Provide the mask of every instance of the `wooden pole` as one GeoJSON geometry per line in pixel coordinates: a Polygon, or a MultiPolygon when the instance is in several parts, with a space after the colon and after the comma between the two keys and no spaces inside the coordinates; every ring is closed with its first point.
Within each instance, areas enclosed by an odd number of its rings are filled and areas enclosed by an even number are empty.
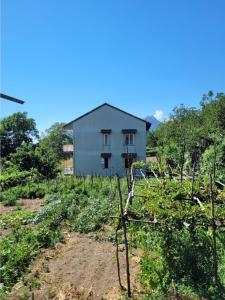
{"type": "Polygon", "coordinates": [[[118,188],[119,196],[120,206],[121,218],[124,235],[124,242],[126,254],[126,265],[127,283],[127,293],[128,297],[131,297],[130,277],[129,262],[129,250],[127,236],[126,220],[125,220],[123,212],[122,199],[122,195],[120,183],[120,179],[118,175],[117,177],[118,183],[118,188]]]}
{"type": "Polygon", "coordinates": [[[212,173],[210,173],[210,191],[211,209],[211,218],[212,236],[212,248],[213,264],[214,278],[214,282],[217,286],[218,284],[218,271],[217,254],[216,236],[216,228],[215,219],[214,202],[214,197],[213,186],[213,182],[212,173]]]}
{"type": "Polygon", "coordinates": [[[184,162],[185,148],[185,146],[184,142],[182,146],[181,159],[181,175],[180,173],[181,185],[183,180],[183,176],[184,162]]]}
{"type": "Polygon", "coordinates": [[[192,183],[191,198],[193,202],[194,196],[194,189],[195,175],[195,167],[196,163],[194,160],[192,175],[192,183]]]}
{"type": "Polygon", "coordinates": [[[119,284],[121,289],[124,289],[121,282],[120,267],[119,254],[118,239],[118,231],[120,227],[121,223],[121,221],[120,219],[117,227],[115,236],[116,248],[116,252],[117,268],[118,274],[119,284]]]}
{"type": "Polygon", "coordinates": [[[213,180],[215,184],[216,176],[216,143],[214,140],[214,152],[213,167],[213,180]]]}

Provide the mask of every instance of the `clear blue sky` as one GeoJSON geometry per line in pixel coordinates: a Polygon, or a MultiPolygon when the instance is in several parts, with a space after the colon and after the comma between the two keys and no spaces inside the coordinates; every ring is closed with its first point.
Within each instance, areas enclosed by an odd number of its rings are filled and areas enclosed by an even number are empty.
{"type": "Polygon", "coordinates": [[[25,111],[36,120],[38,129],[42,131],[57,121],[68,122],[104,102],[108,102],[141,117],[152,114],[161,109],[166,117],[174,106],[182,103],[189,106],[198,106],[201,95],[209,90],[216,92],[225,92],[225,0],[100,0],[2,0],[2,43],[1,88],[2,92],[25,100],[27,102],[22,106],[2,100],[2,117],[17,111],[25,111]]]}

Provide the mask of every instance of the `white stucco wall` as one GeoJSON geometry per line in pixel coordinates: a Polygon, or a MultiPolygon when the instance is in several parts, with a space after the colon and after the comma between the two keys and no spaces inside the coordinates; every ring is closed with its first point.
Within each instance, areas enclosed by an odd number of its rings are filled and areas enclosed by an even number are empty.
{"type": "Polygon", "coordinates": [[[134,145],[128,147],[128,151],[131,153],[137,153],[137,160],[146,160],[146,124],[145,122],[135,118],[106,105],[105,105],[76,121],[73,123],[74,135],[74,169],[76,175],[88,175],[95,174],[107,176],[115,175],[117,173],[121,176],[126,174],[124,163],[124,158],[120,155],[127,152],[127,145],[124,145],[124,134],[122,133],[122,129],[136,129],[134,145]],[[103,134],[101,133],[101,129],[111,129],[110,138],[110,146],[103,146],[103,134]],[[101,163],[101,153],[113,153],[110,159],[109,157],[109,168],[105,170],[101,163]]]}

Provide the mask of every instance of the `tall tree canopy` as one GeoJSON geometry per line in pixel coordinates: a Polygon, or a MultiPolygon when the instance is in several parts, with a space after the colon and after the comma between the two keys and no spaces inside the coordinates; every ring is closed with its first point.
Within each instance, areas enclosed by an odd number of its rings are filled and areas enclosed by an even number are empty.
{"type": "MultiPolygon", "coordinates": [[[[218,154],[217,159],[222,156],[224,150],[225,126],[225,95],[222,93],[218,93],[214,96],[211,91],[202,97],[199,109],[186,107],[183,105],[174,108],[168,121],[160,124],[157,130],[153,133],[153,137],[149,136],[148,144],[151,146],[158,146],[158,154],[161,158],[168,159],[172,159],[179,168],[184,162],[187,172],[192,169],[194,162],[201,166],[203,171],[210,168],[205,166],[212,156],[213,147],[217,146],[218,154]],[[204,160],[204,164],[200,164],[201,160],[204,160]]],[[[220,158],[220,162],[217,163],[219,174],[224,173],[224,179],[225,177],[225,165],[220,158]]]]}
{"type": "Polygon", "coordinates": [[[63,145],[68,143],[72,143],[72,139],[65,134],[63,127],[64,123],[55,123],[48,129],[46,131],[45,135],[40,139],[38,143],[34,145],[30,143],[23,143],[21,146],[17,147],[15,152],[11,153],[10,158],[11,164],[21,170],[30,170],[31,168],[35,168],[43,175],[49,178],[54,177],[59,169],[60,161],[64,158],[63,145]]]}
{"type": "Polygon", "coordinates": [[[0,125],[1,147],[1,157],[8,157],[10,154],[15,152],[17,148],[26,143],[32,143],[33,139],[38,138],[38,131],[36,128],[36,124],[34,118],[28,118],[26,113],[17,112],[10,116],[5,118],[0,121],[0,125]]]}
{"type": "Polygon", "coordinates": [[[45,134],[40,140],[39,144],[39,148],[44,150],[48,152],[50,156],[54,156],[55,160],[59,162],[64,158],[63,145],[68,144],[72,144],[72,138],[67,135],[63,127],[65,123],[58,123],[58,122],[53,124],[50,128],[46,130],[45,134]]]}

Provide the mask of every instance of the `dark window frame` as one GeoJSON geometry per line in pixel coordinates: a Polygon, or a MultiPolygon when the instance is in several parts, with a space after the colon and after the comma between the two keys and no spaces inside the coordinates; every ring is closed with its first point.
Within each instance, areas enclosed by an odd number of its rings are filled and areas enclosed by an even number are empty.
{"type": "Polygon", "coordinates": [[[124,159],[124,163],[125,169],[126,169],[130,168],[134,160],[132,157],[125,157],[124,159]]]}
{"type": "Polygon", "coordinates": [[[109,158],[107,157],[102,158],[104,159],[104,169],[108,169],[109,167],[109,158]]]}

